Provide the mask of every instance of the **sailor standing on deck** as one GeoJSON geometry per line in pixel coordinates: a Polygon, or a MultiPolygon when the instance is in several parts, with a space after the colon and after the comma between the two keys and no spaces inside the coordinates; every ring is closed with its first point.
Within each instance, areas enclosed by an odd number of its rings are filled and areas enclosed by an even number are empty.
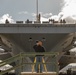
{"type": "MultiPolygon", "coordinates": [[[[41,52],[39,53],[44,52],[45,52],[45,49],[44,49],[42,41],[36,41],[36,45],[33,46],[33,47],[36,53],[37,52],[41,52]]],[[[43,55],[36,55],[36,62],[37,62],[41,63],[42,61],[42,59],[43,55]]],[[[39,72],[39,64],[36,64],[36,70],[38,74],[39,72]]],[[[40,64],[40,73],[42,73],[42,64],[40,64]]]]}

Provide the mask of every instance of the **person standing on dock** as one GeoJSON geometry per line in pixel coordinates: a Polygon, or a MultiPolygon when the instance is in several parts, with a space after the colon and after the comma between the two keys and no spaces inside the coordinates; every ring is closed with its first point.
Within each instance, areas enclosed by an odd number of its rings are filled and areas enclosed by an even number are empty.
{"type": "MultiPolygon", "coordinates": [[[[44,49],[42,41],[36,41],[36,45],[33,46],[33,47],[36,53],[37,52],[41,52],[39,53],[44,52],[45,52],[45,47],[44,49]]],[[[37,73],[42,73],[42,64],[36,64],[36,69],[37,73]]],[[[42,59],[43,55],[36,55],[36,62],[41,63],[42,61],[42,59]]]]}

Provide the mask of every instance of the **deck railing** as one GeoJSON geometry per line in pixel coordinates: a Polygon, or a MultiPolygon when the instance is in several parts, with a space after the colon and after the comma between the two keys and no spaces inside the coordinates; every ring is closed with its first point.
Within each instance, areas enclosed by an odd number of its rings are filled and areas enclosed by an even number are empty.
{"type": "MultiPolygon", "coordinates": [[[[2,71],[0,72],[0,75],[4,74],[12,70],[17,70],[17,69],[20,69],[21,72],[20,73],[23,72],[23,67],[27,68],[26,65],[31,65],[31,68],[32,70],[31,71],[32,74],[34,70],[34,64],[43,64],[47,73],[48,72],[48,64],[50,67],[49,69],[52,69],[54,67],[53,71],[56,72],[58,74],[59,71],[59,67],[58,67],[58,60],[57,61],[58,53],[55,53],[55,52],[45,52],[45,53],[25,52],[25,53],[20,53],[20,54],[14,56],[8,59],[4,60],[3,62],[0,63],[0,67],[5,66],[6,64],[10,64],[14,62],[17,62],[18,61],[18,63],[15,66],[12,67],[13,68],[7,69],[8,70],[2,71]],[[34,62],[34,59],[36,57],[36,55],[45,55],[43,56],[45,59],[43,60],[43,62],[34,62]],[[25,62],[25,58],[27,58],[28,57],[32,62],[25,62]],[[49,64],[51,64],[49,65],[49,64]],[[51,65],[51,66],[50,65],[51,65]],[[47,67],[47,68],[46,68],[47,67]],[[47,69],[47,70],[46,69],[47,69]]],[[[50,72],[52,72],[52,70],[49,70],[50,72]]]]}

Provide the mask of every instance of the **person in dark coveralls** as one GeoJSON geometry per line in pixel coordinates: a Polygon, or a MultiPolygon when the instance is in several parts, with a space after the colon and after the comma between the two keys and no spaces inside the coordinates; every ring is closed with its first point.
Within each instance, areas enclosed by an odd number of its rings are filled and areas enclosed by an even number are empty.
{"type": "MultiPolygon", "coordinates": [[[[37,52],[41,52],[39,53],[44,52],[45,52],[45,50],[43,46],[42,41],[36,41],[36,45],[33,46],[33,47],[36,53],[37,52]]],[[[36,62],[42,62],[42,59],[43,55],[36,55],[36,62]]],[[[39,69],[39,64],[36,64],[36,70],[38,74],[39,72],[42,73],[42,64],[40,64],[40,72],[39,69]]]]}

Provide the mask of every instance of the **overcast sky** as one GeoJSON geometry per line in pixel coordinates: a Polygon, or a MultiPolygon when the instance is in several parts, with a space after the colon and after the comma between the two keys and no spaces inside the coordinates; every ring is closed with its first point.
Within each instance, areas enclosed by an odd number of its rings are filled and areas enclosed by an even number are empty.
{"type": "MultiPolygon", "coordinates": [[[[0,0],[0,17],[4,15],[4,14],[8,14],[11,15],[14,20],[26,20],[28,17],[28,19],[32,19],[34,14],[35,12],[36,14],[36,0],[0,0]]],[[[64,0],[39,0],[39,12],[42,12],[43,14],[52,13],[53,15],[57,15],[60,11],[63,5],[62,2],[64,0]]]]}

